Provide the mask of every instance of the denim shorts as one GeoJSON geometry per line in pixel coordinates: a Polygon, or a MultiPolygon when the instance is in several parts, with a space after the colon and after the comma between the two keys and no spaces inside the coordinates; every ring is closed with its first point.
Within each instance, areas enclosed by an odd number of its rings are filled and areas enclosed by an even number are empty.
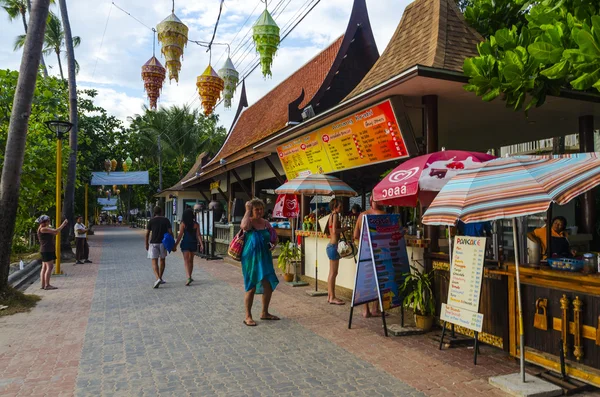
{"type": "Polygon", "coordinates": [[[327,255],[330,260],[339,260],[340,258],[340,256],[337,250],[338,246],[337,244],[328,244],[326,248],[327,255]]]}

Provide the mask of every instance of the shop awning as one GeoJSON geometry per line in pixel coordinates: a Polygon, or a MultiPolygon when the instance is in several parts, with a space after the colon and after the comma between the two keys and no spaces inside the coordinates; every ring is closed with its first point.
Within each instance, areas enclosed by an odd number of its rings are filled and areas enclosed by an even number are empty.
{"type": "Polygon", "coordinates": [[[113,172],[109,173],[103,172],[92,172],[92,179],[90,185],[94,186],[105,185],[144,185],[149,184],[149,178],[148,171],[139,171],[135,172],[129,171],[131,172],[113,172]]]}

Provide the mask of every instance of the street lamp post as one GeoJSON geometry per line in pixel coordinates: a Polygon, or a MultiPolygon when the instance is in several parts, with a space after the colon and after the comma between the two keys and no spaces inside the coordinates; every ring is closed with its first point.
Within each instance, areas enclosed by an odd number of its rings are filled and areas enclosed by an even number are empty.
{"type": "MultiPolygon", "coordinates": [[[[61,214],[62,210],[61,196],[62,188],[62,140],[65,134],[70,131],[73,125],[71,122],[56,120],[52,120],[45,123],[48,128],[55,134],[57,140],[56,165],[56,227],[58,227],[59,223],[62,218],[61,214]]],[[[56,235],[56,264],[53,275],[59,275],[63,274],[60,267],[61,261],[61,232],[56,235]]]]}

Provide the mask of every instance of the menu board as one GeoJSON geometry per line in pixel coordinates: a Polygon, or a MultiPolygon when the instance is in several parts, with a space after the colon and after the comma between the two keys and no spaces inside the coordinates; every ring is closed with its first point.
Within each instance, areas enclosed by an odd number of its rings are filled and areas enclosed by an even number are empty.
{"type": "Polygon", "coordinates": [[[378,299],[377,288],[378,285],[384,311],[402,304],[400,288],[404,282],[405,276],[410,270],[406,244],[401,228],[399,215],[395,214],[389,215],[367,215],[364,219],[361,234],[361,239],[353,300],[353,306],[378,299]]]}
{"type": "Polygon", "coordinates": [[[447,304],[442,306],[441,316],[443,320],[475,330],[480,332],[483,319],[483,315],[478,313],[485,256],[486,237],[477,237],[455,236],[450,276],[450,281],[447,304]]]}
{"type": "Polygon", "coordinates": [[[288,179],[293,179],[299,176],[308,174],[329,173],[375,163],[409,157],[405,139],[400,129],[390,100],[386,100],[343,119],[279,146],[277,152],[288,179]]]}

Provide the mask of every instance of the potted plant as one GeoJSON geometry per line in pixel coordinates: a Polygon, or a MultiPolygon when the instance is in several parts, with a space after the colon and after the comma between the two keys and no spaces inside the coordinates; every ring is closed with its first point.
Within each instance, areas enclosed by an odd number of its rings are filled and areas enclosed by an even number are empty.
{"type": "Polygon", "coordinates": [[[404,297],[403,303],[403,307],[413,309],[416,326],[428,332],[432,328],[435,312],[435,298],[432,289],[433,272],[422,273],[416,268],[411,266],[413,272],[405,274],[405,280],[400,290],[404,297]]]}
{"type": "Polygon", "coordinates": [[[278,267],[284,274],[284,279],[287,283],[293,281],[294,274],[290,273],[289,271],[293,263],[299,261],[301,258],[301,249],[290,241],[286,241],[280,245],[280,253],[278,259],[278,267]]]}

